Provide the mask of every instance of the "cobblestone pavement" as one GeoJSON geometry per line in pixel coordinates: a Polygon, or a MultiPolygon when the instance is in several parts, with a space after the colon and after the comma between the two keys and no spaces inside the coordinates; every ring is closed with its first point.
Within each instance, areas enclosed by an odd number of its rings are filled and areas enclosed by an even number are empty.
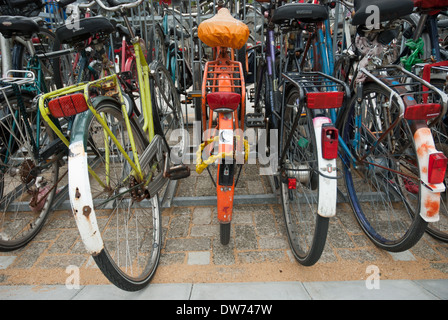
{"type": "MultiPolygon", "coordinates": [[[[259,175],[258,166],[246,165],[235,194],[258,196],[258,200],[266,197],[265,204],[237,204],[234,210],[231,240],[229,246],[222,246],[219,241],[219,226],[217,222],[216,209],[213,205],[203,205],[199,198],[196,204],[191,201],[192,197],[215,196],[215,189],[206,171],[201,176],[193,172],[191,177],[179,182],[172,206],[163,210],[162,218],[164,239],[161,258],[153,283],[196,283],[294,281],[338,281],[367,279],[372,273],[370,266],[377,266],[381,279],[448,279],[448,244],[437,241],[426,234],[414,248],[403,253],[393,254],[377,249],[367,238],[357,224],[347,203],[338,204],[337,217],[331,219],[327,243],[323,255],[318,263],[311,267],[303,267],[296,262],[290,252],[280,205],[268,200],[272,192],[268,177],[259,175]]],[[[0,286],[29,284],[34,285],[64,284],[69,274],[68,266],[79,266],[81,284],[108,284],[107,280],[97,268],[90,256],[86,254],[70,210],[61,210],[52,213],[40,234],[26,247],[14,252],[0,253],[0,286]]]]}

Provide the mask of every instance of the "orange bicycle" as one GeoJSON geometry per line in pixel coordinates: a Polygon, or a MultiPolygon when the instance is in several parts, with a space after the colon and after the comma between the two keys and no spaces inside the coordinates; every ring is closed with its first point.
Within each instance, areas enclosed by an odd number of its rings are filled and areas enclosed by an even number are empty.
{"type": "Polygon", "coordinates": [[[201,23],[198,29],[198,35],[202,42],[213,48],[214,56],[212,61],[208,61],[205,66],[202,84],[202,115],[203,141],[197,152],[196,171],[200,174],[212,164],[217,164],[217,178],[214,182],[217,189],[217,210],[220,227],[220,239],[223,246],[230,242],[230,224],[232,219],[235,183],[235,172],[247,161],[249,153],[249,143],[244,139],[245,93],[245,85],[242,64],[234,59],[235,55],[234,50],[241,49],[249,38],[249,29],[244,23],[232,17],[228,9],[224,8],[218,8],[218,13],[213,17],[201,23]]]}

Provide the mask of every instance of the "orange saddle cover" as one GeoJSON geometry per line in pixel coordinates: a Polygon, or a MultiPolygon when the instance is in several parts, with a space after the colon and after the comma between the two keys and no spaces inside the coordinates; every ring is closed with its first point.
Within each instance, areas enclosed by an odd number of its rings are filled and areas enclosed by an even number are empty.
{"type": "Polygon", "coordinates": [[[228,9],[222,7],[215,16],[202,22],[198,28],[198,36],[200,40],[210,47],[226,47],[236,49],[241,49],[248,40],[250,32],[248,26],[241,21],[233,18],[228,9]]]}

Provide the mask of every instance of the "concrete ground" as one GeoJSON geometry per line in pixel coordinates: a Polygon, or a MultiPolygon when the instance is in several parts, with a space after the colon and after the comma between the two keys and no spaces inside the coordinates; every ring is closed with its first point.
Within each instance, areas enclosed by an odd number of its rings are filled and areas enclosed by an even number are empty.
{"type": "Polygon", "coordinates": [[[394,254],[380,250],[371,243],[359,227],[348,204],[338,203],[337,217],[331,219],[327,241],[323,255],[317,264],[311,267],[303,267],[295,260],[290,251],[283,220],[281,206],[275,200],[269,179],[260,175],[256,165],[246,165],[235,194],[246,200],[243,195],[251,195],[255,204],[235,204],[230,245],[222,246],[219,241],[219,228],[214,205],[207,204],[216,192],[207,173],[200,175],[193,172],[192,176],[179,182],[170,207],[163,210],[162,218],[164,241],[159,266],[151,284],[143,292],[131,294],[123,292],[111,285],[98,269],[90,256],[86,254],[70,210],[62,208],[52,213],[43,229],[31,243],[18,251],[0,254],[0,299],[18,299],[22,298],[43,299],[48,296],[64,299],[82,299],[101,292],[96,298],[149,299],[210,299],[226,297],[230,299],[335,299],[340,298],[353,299],[374,298],[448,299],[448,244],[436,240],[425,234],[418,244],[406,252],[394,254]],[[79,268],[80,289],[69,290],[66,286],[73,267],[79,268]]]}

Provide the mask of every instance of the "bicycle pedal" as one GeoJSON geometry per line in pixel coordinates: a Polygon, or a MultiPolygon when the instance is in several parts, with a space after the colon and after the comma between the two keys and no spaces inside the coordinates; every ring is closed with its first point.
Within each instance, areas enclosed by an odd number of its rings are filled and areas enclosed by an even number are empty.
{"type": "Polygon", "coordinates": [[[260,128],[264,128],[265,126],[265,117],[263,113],[248,113],[247,115],[246,113],[245,119],[246,127],[254,128],[258,127],[260,128]]]}
{"type": "Polygon", "coordinates": [[[178,180],[186,178],[190,176],[190,168],[187,166],[183,164],[177,166],[169,168],[164,171],[164,177],[169,179],[172,180],[178,180]]]}

